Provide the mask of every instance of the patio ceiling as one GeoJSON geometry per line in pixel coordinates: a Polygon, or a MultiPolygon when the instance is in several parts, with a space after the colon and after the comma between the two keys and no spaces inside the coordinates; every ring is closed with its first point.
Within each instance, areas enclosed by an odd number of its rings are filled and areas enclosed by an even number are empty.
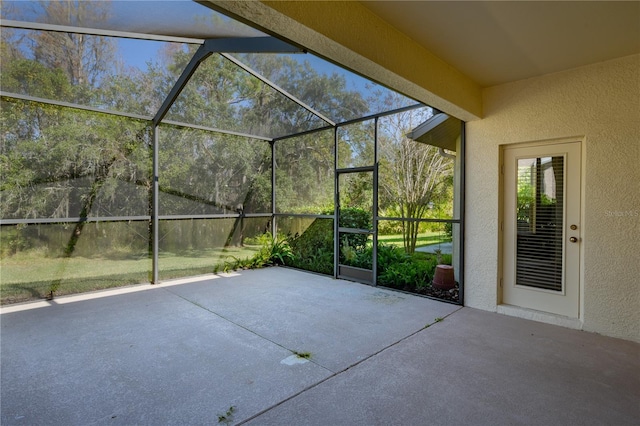
{"type": "Polygon", "coordinates": [[[361,1],[365,7],[439,57],[484,87],[496,85],[560,71],[633,54],[640,53],[640,2],[633,1],[396,1],[361,1]]]}
{"type": "Polygon", "coordinates": [[[590,64],[640,52],[640,2],[587,2],[490,2],[484,1],[440,2],[428,1],[408,2],[386,1],[339,2],[199,0],[218,10],[222,10],[271,34],[277,34],[372,79],[463,120],[472,121],[482,117],[482,88],[590,64]]]}

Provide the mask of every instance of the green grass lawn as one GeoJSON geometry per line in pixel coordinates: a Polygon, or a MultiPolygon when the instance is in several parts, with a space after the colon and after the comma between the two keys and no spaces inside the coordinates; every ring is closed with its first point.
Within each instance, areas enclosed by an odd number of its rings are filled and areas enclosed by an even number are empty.
{"type": "MultiPolygon", "coordinates": [[[[53,283],[59,282],[55,295],[72,294],[140,283],[149,282],[151,277],[151,260],[146,253],[116,252],[106,253],[101,256],[86,257],[76,256],[67,259],[48,256],[42,251],[32,250],[4,257],[0,261],[0,304],[13,303],[43,298],[49,294],[53,283]]],[[[249,258],[259,249],[259,245],[247,245],[243,247],[229,247],[222,249],[192,250],[177,252],[160,252],[159,257],[159,279],[164,280],[215,272],[215,268],[234,258],[239,259],[249,258]]],[[[451,240],[441,233],[419,233],[417,247],[451,240]]],[[[382,243],[403,247],[402,235],[380,235],[378,239],[382,243]]]]}
{"type": "MultiPolygon", "coordinates": [[[[444,234],[440,232],[426,232],[424,233],[419,233],[417,238],[416,247],[445,242],[451,241],[451,238],[444,234]]],[[[400,247],[403,247],[403,238],[401,234],[395,234],[391,235],[378,235],[378,242],[388,244],[400,247]]]]}
{"type": "MultiPolygon", "coordinates": [[[[146,253],[122,253],[107,255],[103,257],[86,257],[78,256],[66,259],[45,256],[42,252],[28,251],[5,257],[0,260],[0,304],[13,303],[46,297],[51,290],[52,283],[60,281],[55,295],[73,294],[151,281],[151,260],[146,253]]],[[[222,265],[232,257],[239,258],[251,257],[260,246],[246,246],[241,248],[237,247],[230,247],[222,249],[193,250],[176,253],[164,252],[159,253],[159,278],[162,280],[214,272],[215,265],[222,265]]]]}

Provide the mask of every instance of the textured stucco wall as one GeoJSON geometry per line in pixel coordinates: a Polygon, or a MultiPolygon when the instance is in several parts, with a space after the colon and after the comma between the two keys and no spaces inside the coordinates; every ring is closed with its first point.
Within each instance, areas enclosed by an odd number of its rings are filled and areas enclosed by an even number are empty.
{"type": "Polygon", "coordinates": [[[467,153],[465,295],[466,305],[487,310],[496,310],[499,296],[498,285],[499,145],[573,137],[583,141],[584,216],[583,231],[583,288],[581,313],[582,329],[640,342],[640,54],[576,69],[485,89],[483,93],[484,119],[467,123],[467,153]]]}

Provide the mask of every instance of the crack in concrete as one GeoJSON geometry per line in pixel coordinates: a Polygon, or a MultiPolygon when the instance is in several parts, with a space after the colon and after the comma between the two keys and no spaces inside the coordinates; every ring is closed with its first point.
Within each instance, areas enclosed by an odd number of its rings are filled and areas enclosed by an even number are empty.
{"type": "Polygon", "coordinates": [[[458,309],[440,318],[434,319],[432,323],[428,324],[429,327],[423,327],[388,345],[368,356],[348,366],[313,384],[306,387],[298,392],[259,412],[237,423],[236,426],[240,426],[249,422],[293,399],[312,389],[329,380],[342,374],[368,360],[376,356],[419,333],[425,331],[435,324],[443,322],[448,317],[461,310],[464,307],[460,306],[458,309]]]}
{"type": "MultiPolygon", "coordinates": [[[[348,371],[353,368],[419,333],[431,328],[436,324],[442,322],[448,317],[463,308],[461,305],[458,309],[440,318],[434,318],[433,322],[426,325],[396,341],[344,368],[335,372],[312,359],[307,360],[332,374],[319,381],[310,385],[282,400],[235,424],[239,426],[247,423],[312,389],[333,378],[348,371]]],[[[285,346],[233,320],[198,303],[172,291],[165,287],[164,290],[173,295],[230,323],[256,336],[290,352],[295,355],[296,351],[285,346]]]]}
{"type": "MultiPolygon", "coordinates": [[[[224,320],[256,336],[273,344],[290,352],[294,355],[296,354],[296,349],[290,349],[279,343],[239,323],[228,318],[223,315],[208,308],[198,303],[172,291],[167,288],[162,289],[177,297],[224,320]]],[[[315,361],[312,358],[305,360],[312,363],[331,373],[335,373],[335,372],[323,365],[315,361]]]]}

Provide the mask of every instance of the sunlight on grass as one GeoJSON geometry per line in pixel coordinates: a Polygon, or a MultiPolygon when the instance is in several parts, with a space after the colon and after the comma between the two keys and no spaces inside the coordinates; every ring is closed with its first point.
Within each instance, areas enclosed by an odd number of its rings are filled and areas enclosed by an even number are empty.
{"type": "MultiPolygon", "coordinates": [[[[47,257],[37,250],[33,250],[2,258],[0,272],[0,304],[6,304],[42,298],[49,293],[51,284],[57,280],[61,281],[56,295],[72,294],[133,284],[149,282],[151,277],[151,260],[146,253],[129,253],[128,256],[120,252],[118,256],[88,257],[76,256],[71,258],[47,257]]],[[[252,256],[260,246],[246,246],[244,247],[229,247],[221,249],[192,250],[176,253],[164,251],[159,254],[159,279],[168,279],[208,273],[213,273],[216,265],[220,265],[233,258],[244,258],[252,256]]]]}
{"type": "MultiPolygon", "coordinates": [[[[141,283],[150,282],[152,264],[151,259],[146,252],[114,251],[91,257],[75,256],[71,258],[53,257],[47,256],[45,251],[30,250],[2,258],[0,272],[0,303],[5,304],[43,298],[50,292],[52,283],[60,281],[55,295],[71,294],[141,283]]],[[[164,280],[211,273],[233,259],[245,259],[254,255],[259,249],[260,245],[246,245],[242,247],[232,247],[174,252],[162,251],[159,255],[159,279],[164,280]]],[[[437,232],[419,233],[417,245],[421,246],[450,241],[447,236],[437,232]]],[[[402,235],[379,235],[379,242],[399,247],[403,246],[402,235]]]]}
{"type": "MultiPolygon", "coordinates": [[[[416,246],[417,247],[451,241],[451,238],[444,234],[440,232],[425,232],[418,234],[416,246]]],[[[394,234],[392,235],[379,235],[377,240],[381,243],[389,244],[394,246],[403,247],[403,238],[401,234],[394,234]]]]}

